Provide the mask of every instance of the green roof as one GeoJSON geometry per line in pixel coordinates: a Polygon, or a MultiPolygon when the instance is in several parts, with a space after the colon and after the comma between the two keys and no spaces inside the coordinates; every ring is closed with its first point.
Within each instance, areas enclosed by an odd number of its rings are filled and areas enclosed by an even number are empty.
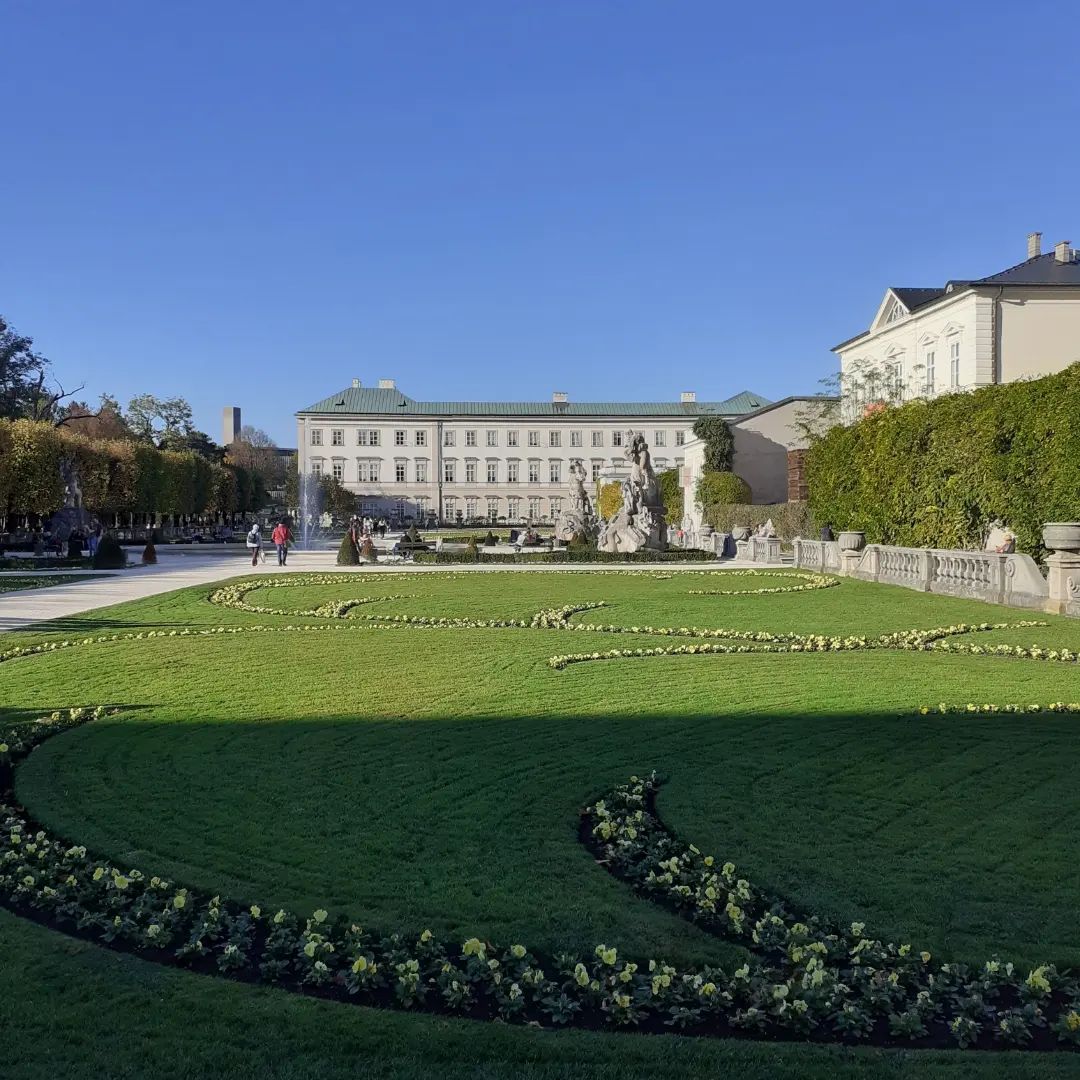
{"type": "Polygon", "coordinates": [[[723,401],[683,403],[677,402],[485,402],[454,401],[434,402],[418,401],[396,389],[349,387],[300,411],[296,415],[321,414],[353,414],[414,417],[418,416],[587,417],[623,416],[628,417],[695,417],[702,414],[741,415],[772,403],[768,399],[747,390],[723,401]]]}

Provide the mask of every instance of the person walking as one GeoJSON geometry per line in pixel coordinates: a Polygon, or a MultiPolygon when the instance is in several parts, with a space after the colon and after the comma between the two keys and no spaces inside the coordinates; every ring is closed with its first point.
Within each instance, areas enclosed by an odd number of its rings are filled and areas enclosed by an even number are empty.
{"type": "Polygon", "coordinates": [[[262,539],[260,529],[257,522],[252,525],[247,535],[246,542],[246,546],[252,553],[252,566],[258,565],[261,556],[264,563],[265,557],[262,552],[262,539]]]}
{"type": "Polygon", "coordinates": [[[271,539],[276,546],[279,566],[285,566],[287,563],[287,556],[289,537],[289,530],[283,521],[278,523],[273,531],[271,539]]]}

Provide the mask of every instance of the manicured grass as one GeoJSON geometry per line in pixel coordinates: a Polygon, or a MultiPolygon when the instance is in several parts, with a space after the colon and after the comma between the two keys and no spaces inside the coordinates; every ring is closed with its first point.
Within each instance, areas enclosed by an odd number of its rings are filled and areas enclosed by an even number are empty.
{"type": "MultiPolygon", "coordinates": [[[[372,927],[524,941],[547,952],[616,941],[624,953],[682,962],[734,959],[734,951],[630,892],[594,864],[576,838],[577,811],[592,795],[653,767],[668,777],[660,810],[678,832],[803,906],[959,960],[980,961],[995,952],[1022,963],[1080,964],[1073,912],[1080,897],[1074,822],[1079,814],[1077,716],[912,716],[920,703],[1080,700],[1080,669],[1073,665],[895,651],[627,659],[552,670],[546,660],[557,653],[659,644],[650,637],[536,629],[374,629],[358,616],[375,613],[527,619],[535,611],[590,599],[609,606],[579,615],[578,622],[855,634],[1034,617],[1022,612],[849,581],[828,590],[778,595],[688,596],[688,589],[784,585],[778,578],[717,578],[698,573],[655,576],[554,571],[354,578],[326,585],[258,589],[248,601],[294,611],[353,596],[408,596],[354,609],[341,631],[107,643],[0,664],[1,717],[81,704],[121,704],[125,711],[46,743],[20,768],[18,794],[48,826],[121,862],[244,900],[344,913],[372,927]]],[[[333,1076],[366,1063],[369,1075],[594,1076],[658,1075],[839,1076],[1055,1076],[1080,1075],[1080,1059],[1069,1055],[922,1054],[527,1030],[356,1010],[159,969],[0,915],[0,1027],[15,1032],[2,1056],[17,1076],[133,1075],[178,1067],[185,1076],[333,1076]]],[[[60,636],[154,628],[329,621],[252,614],[210,605],[205,586],[69,619],[60,636]]],[[[1080,622],[1047,618],[1051,625],[982,635],[977,640],[1080,647],[1080,622]]]]}
{"type": "Polygon", "coordinates": [[[65,574],[61,575],[50,575],[32,576],[0,576],[0,594],[19,591],[44,588],[93,579],[92,575],[65,574]]]}

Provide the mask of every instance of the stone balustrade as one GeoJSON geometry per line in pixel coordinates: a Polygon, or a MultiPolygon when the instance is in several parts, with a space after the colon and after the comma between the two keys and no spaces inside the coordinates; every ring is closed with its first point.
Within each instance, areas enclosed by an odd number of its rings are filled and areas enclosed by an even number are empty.
{"type": "Polygon", "coordinates": [[[831,573],[933,593],[955,596],[1018,607],[1080,615],[1080,576],[1056,583],[1053,572],[1055,556],[1051,556],[1051,579],[1049,583],[1031,557],[1025,554],[913,548],[871,544],[859,551],[841,549],[839,543],[796,539],[794,543],[794,565],[799,568],[831,573]],[[1067,595],[1070,587],[1078,593],[1070,599],[1067,595]]]}

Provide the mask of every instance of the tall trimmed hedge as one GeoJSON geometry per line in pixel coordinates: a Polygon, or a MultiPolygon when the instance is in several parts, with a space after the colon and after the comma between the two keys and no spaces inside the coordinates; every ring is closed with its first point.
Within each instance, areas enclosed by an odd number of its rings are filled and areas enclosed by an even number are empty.
{"type": "Polygon", "coordinates": [[[98,514],[167,514],[187,517],[206,513],[226,515],[258,510],[266,498],[259,476],[243,468],[211,462],[190,451],[164,451],[147,444],[118,440],[96,440],[47,423],[24,420],[0,420],[0,514],[49,516],[64,505],[65,491],[61,464],[73,462],[79,477],[84,506],[98,514]]]}
{"type": "Polygon", "coordinates": [[[987,524],[1001,519],[1015,531],[1019,549],[1040,555],[1042,523],[1057,520],[1080,520],[1080,363],[1059,373],[1029,382],[1010,383],[885,409],[848,426],[833,428],[811,446],[806,461],[810,506],[815,519],[839,529],[863,529],[868,541],[918,547],[981,549],[987,524]]]}

